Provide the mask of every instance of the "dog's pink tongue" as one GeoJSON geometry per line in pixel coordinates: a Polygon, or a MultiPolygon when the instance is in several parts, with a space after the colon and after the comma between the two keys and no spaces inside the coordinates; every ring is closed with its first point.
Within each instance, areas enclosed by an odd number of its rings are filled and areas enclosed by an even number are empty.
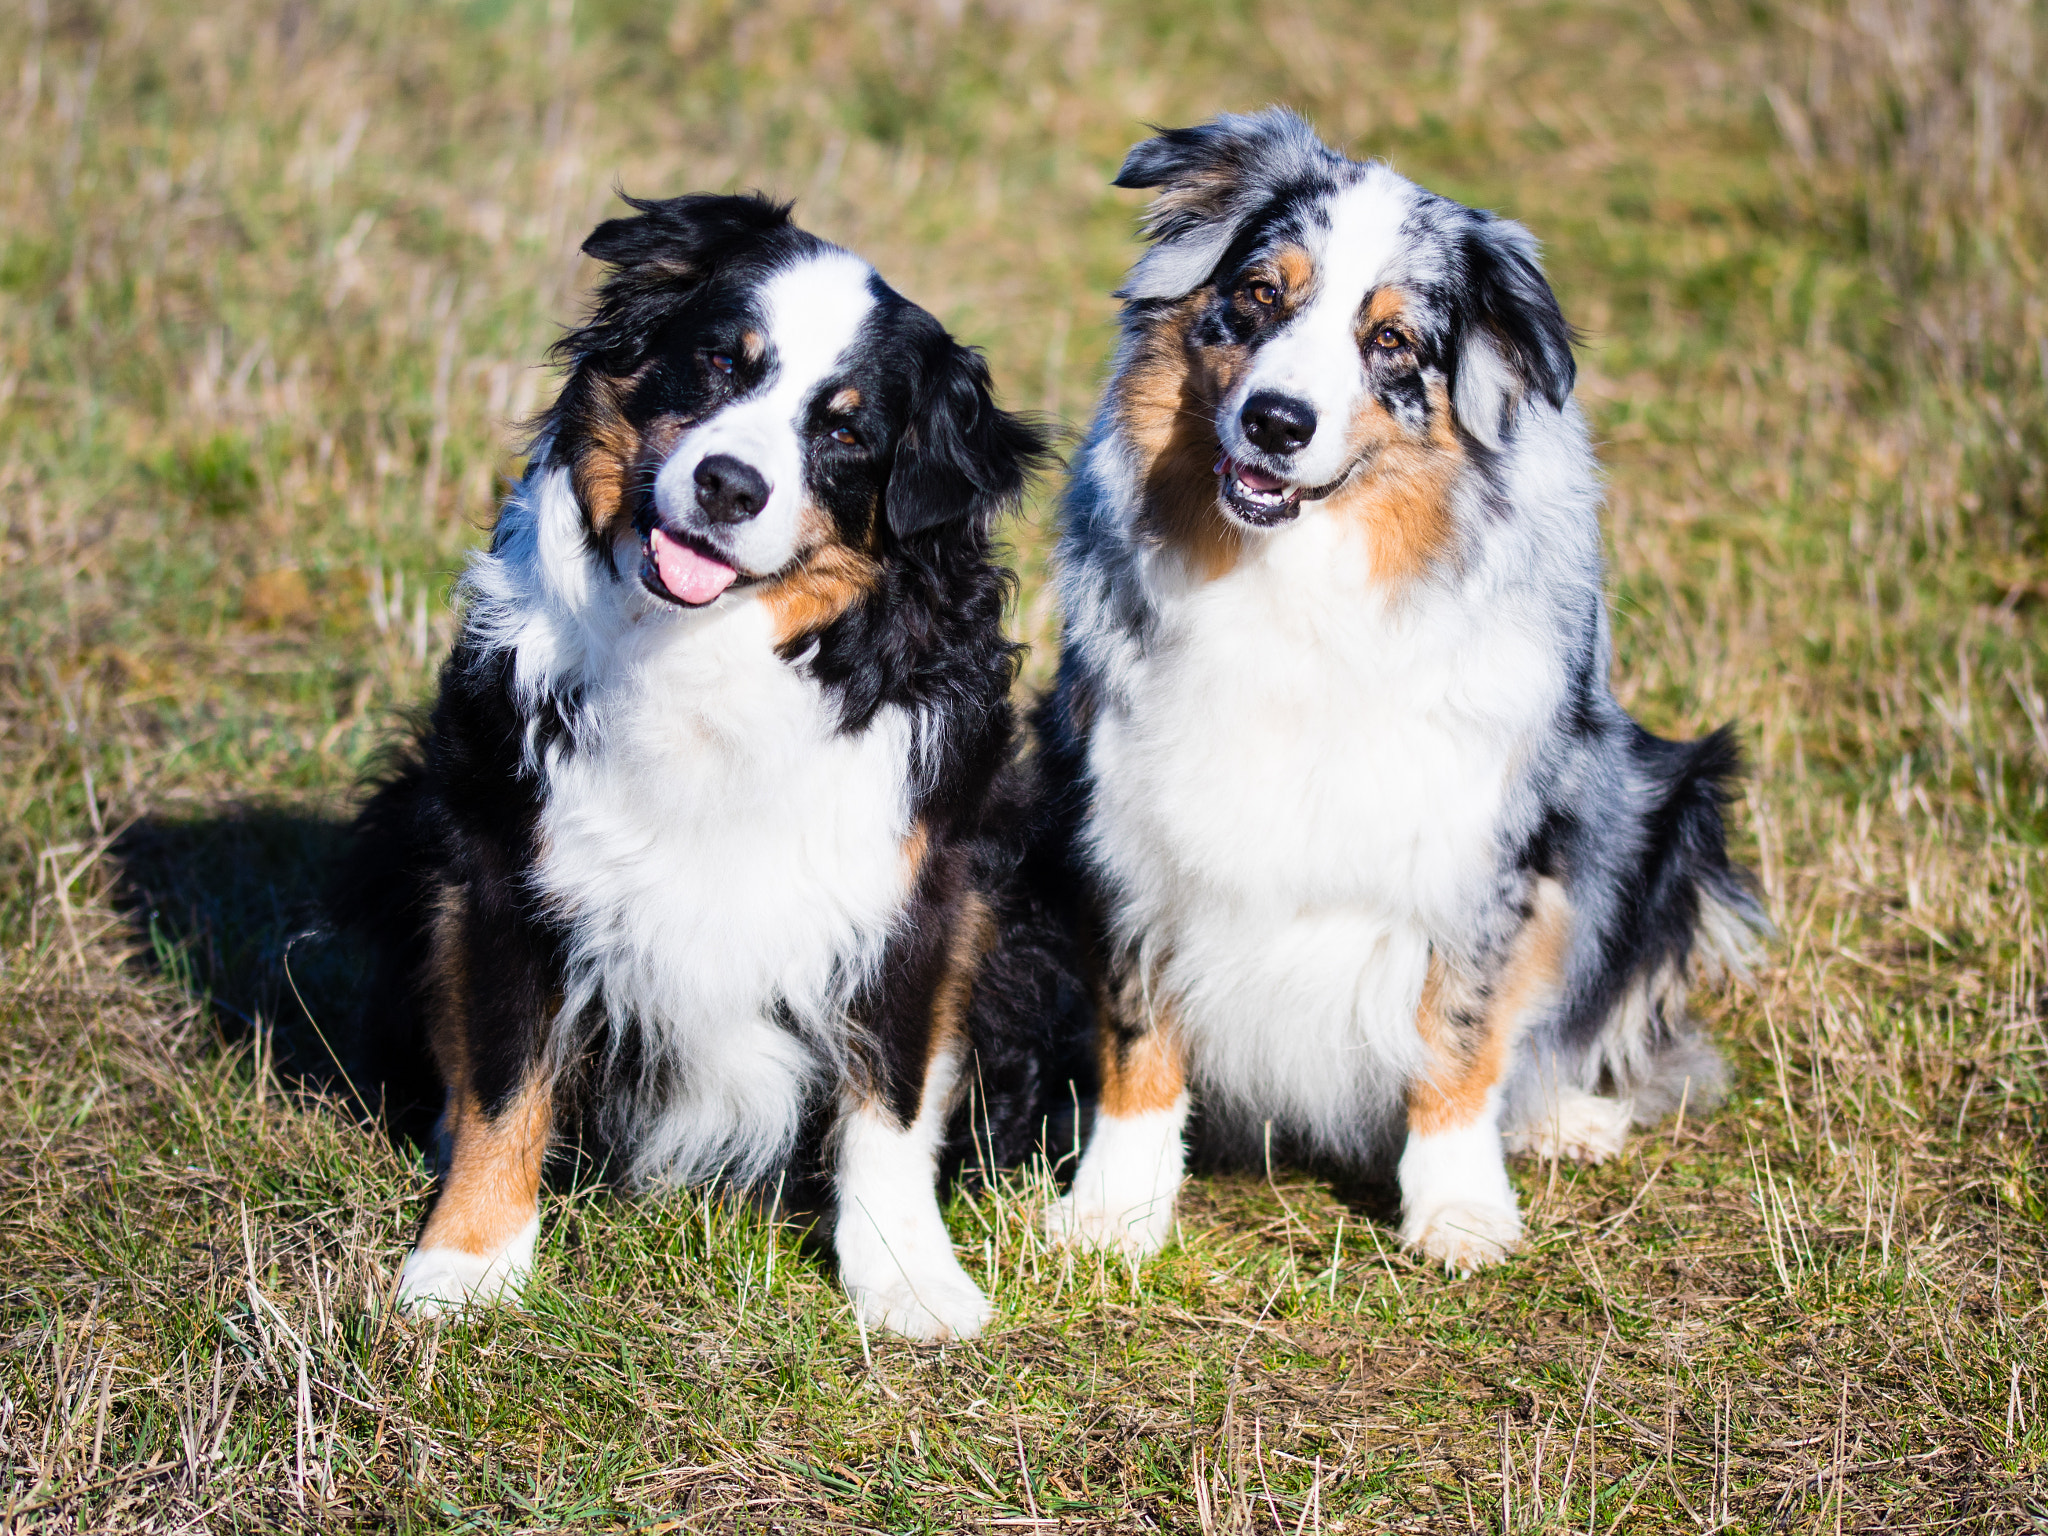
{"type": "Polygon", "coordinates": [[[719,596],[737,578],[735,569],[700,554],[656,528],[651,531],[650,544],[658,575],[669,592],[683,602],[695,605],[707,603],[719,596]]]}
{"type": "Polygon", "coordinates": [[[1280,477],[1270,475],[1241,463],[1233,463],[1234,474],[1239,482],[1250,489],[1261,492],[1270,492],[1282,488],[1285,483],[1280,477]]]}

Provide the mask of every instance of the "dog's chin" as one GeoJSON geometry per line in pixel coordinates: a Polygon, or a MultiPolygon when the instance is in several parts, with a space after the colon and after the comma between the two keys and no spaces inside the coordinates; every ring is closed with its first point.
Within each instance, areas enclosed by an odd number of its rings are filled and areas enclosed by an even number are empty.
{"type": "Polygon", "coordinates": [[[703,543],[686,534],[674,535],[657,526],[642,534],[640,578],[649,593],[676,606],[694,609],[710,606],[728,591],[751,584],[751,580],[703,543]]]}

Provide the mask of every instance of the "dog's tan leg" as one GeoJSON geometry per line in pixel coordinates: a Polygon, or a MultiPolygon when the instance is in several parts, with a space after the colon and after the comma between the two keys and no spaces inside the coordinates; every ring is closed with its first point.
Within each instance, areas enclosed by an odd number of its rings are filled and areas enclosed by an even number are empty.
{"type": "Polygon", "coordinates": [[[1096,1121],[1069,1193],[1047,1211],[1047,1231],[1053,1240],[1145,1257],[1162,1250],[1171,1234],[1176,1199],[1185,1168],[1184,1134],[1189,1108],[1184,1057],[1171,1006],[1148,998],[1134,973],[1115,988],[1104,1011],[1111,1015],[1098,1030],[1101,1091],[1096,1121]]]}
{"type": "Polygon", "coordinates": [[[1553,881],[1537,881],[1530,915],[1495,973],[1478,986],[1454,976],[1441,960],[1433,957],[1416,1022],[1428,1060],[1426,1075],[1411,1084],[1407,1096],[1408,1134],[1398,1173],[1403,1209],[1401,1236],[1407,1245],[1461,1273],[1498,1261],[1521,1242],[1522,1228],[1515,1194],[1506,1176],[1500,1123],[1502,1083],[1518,1037],[1533,1012],[1555,1000],[1560,987],[1570,917],[1561,888],[1553,881]]]}
{"type": "Polygon", "coordinates": [[[402,1268],[398,1297],[401,1306],[419,1315],[436,1315],[466,1306],[514,1299],[530,1269],[539,1227],[538,1195],[553,1119],[553,1086],[537,1065],[513,1093],[487,1105],[476,1089],[466,1030],[470,992],[463,933],[464,908],[457,892],[444,897],[433,935],[430,984],[433,994],[432,1046],[450,1091],[439,1132],[448,1150],[436,1198],[419,1241],[402,1268]]]}

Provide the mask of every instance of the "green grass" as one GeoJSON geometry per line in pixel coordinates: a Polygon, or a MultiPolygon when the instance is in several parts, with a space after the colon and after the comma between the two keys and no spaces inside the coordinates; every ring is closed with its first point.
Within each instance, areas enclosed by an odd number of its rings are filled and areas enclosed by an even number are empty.
{"type": "MultiPolygon", "coordinates": [[[[2048,604],[2047,14],[2038,0],[1495,2],[1438,10],[1374,1],[884,4],[488,0],[175,6],[35,0],[0,17],[0,1427],[0,1526],[22,1532],[125,1529],[1554,1531],[2020,1529],[2048,1527],[2048,1430],[2041,1417],[2048,1132],[2048,714],[2039,660],[2048,604]],[[428,1186],[424,1170],[319,1095],[324,1036],[345,1021],[356,959],[310,928],[349,799],[453,633],[445,590],[517,461],[515,421],[547,397],[544,348],[581,302],[580,238],[629,191],[767,186],[987,350],[1007,401],[1082,421],[1100,377],[1139,200],[1107,183],[1142,128],[1277,100],[1300,106],[1336,141],[1532,225],[1585,345],[1581,391],[1609,469],[1619,689],[1650,725],[1677,734],[1738,718],[1754,767],[1732,820],[1781,930],[1758,973],[1700,999],[1736,1070],[1736,1091],[1596,1170],[1517,1163],[1532,1244],[1502,1270],[1447,1280],[1398,1253],[1378,1195],[1282,1166],[1205,1174],[1189,1183],[1177,1245],[1139,1271],[1043,1249],[1031,1177],[955,1202],[952,1229],[1000,1311],[983,1341],[940,1351],[864,1336],[802,1237],[711,1199],[552,1194],[530,1305],[465,1328],[415,1327],[386,1304],[428,1186]]],[[[1016,530],[1030,684],[1049,671],[1056,620],[1043,579],[1047,486],[1016,530]]]]}

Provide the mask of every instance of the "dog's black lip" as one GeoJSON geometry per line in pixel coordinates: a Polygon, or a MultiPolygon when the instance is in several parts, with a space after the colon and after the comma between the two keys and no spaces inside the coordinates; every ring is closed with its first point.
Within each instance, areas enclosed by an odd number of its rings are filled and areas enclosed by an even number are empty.
{"type": "Polygon", "coordinates": [[[728,566],[736,572],[735,580],[707,603],[690,603],[670,591],[661,580],[651,547],[651,540],[655,525],[651,524],[641,530],[641,582],[652,594],[673,605],[690,610],[700,609],[714,604],[729,593],[749,587],[764,579],[744,573],[725,555],[711,547],[706,541],[685,531],[662,526],[664,534],[706,559],[728,566]]]}

